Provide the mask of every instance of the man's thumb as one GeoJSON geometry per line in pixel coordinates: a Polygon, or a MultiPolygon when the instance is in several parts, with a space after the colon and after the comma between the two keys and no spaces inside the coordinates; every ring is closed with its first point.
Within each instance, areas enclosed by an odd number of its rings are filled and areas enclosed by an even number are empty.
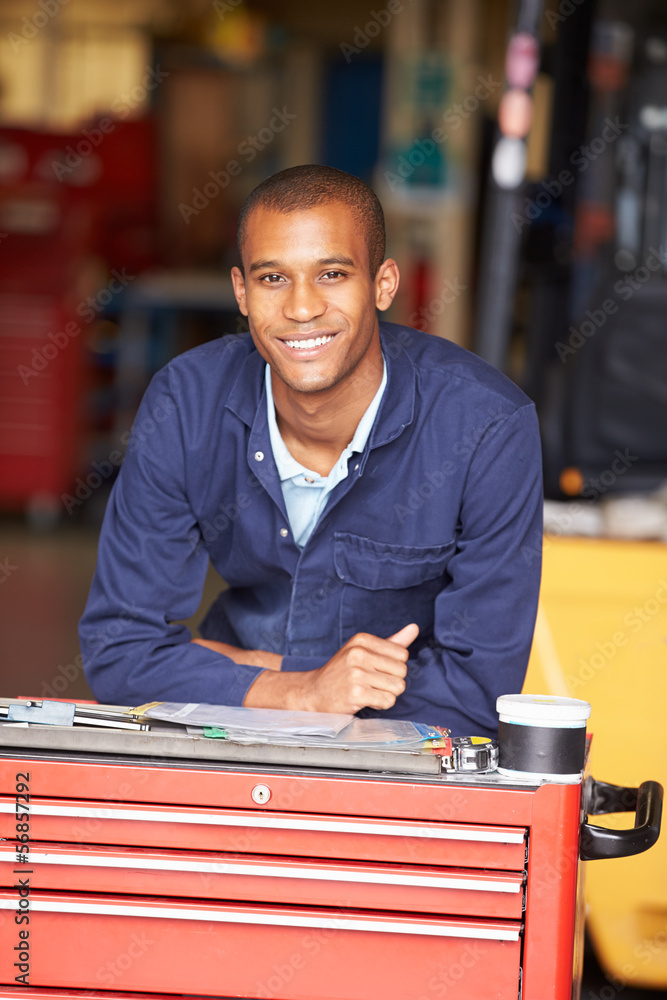
{"type": "Polygon", "coordinates": [[[416,638],[419,633],[419,625],[412,623],[405,626],[396,633],[388,637],[388,641],[394,642],[406,648],[409,647],[416,638]]]}

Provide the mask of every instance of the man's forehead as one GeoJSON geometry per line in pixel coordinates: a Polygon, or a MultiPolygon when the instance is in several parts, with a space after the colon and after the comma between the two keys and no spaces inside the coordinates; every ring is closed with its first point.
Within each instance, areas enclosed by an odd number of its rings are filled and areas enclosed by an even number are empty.
{"type": "Polygon", "coordinates": [[[326,231],[330,229],[345,229],[349,227],[351,231],[356,232],[359,226],[358,216],[352,207],[342,202],[330,201],[310,207],[283,211],[265,206],[259,205],[250,212],[245,223],[246,239],[250,234],[254,236],[268,228],[288,230],[297,229],[326,231]]]}
{"type": "Polygon", "coordinates": [[[255,269],[257,261],[276,261],[291,257],[306,257],[324,264],[345,264],[349,266],[360,266],[367,253],[365,235],[350,207],[341,203],[327,203],[308,209],[282,212],[259,206],[248,216],[242,250],[246,265],[255,269]]]}

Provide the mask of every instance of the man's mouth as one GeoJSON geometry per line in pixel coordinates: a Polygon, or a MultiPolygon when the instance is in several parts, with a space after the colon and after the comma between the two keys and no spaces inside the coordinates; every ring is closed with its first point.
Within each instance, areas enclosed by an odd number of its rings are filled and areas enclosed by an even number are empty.
{"type": "Polygon", "coordinates": [[[334,338],[334,334],[328,334],[315,337],[295,339],[285,339],[283,342],[289,347],[298,350],[307,350],[322,346],[330,342],[334,338]]]}

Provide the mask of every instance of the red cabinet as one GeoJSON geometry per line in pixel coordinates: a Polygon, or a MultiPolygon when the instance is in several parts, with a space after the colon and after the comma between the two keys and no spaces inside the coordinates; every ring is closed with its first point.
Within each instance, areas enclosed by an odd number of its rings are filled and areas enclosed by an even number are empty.
{"type": "Polygon", "coordinates": [[[431,1000],[445,995],[450,1000],[515,1000],[522,984],[523,1000],[567,1000],[572,992],[581,785],[517,786],[498,776],[462,779],[371,774],[298,768],[148,761],[9,750],[0,759],[0,928],[0,998],[20,995],[48,1000],[137,994],[323,1000],[431,1000]],[[29,862],[17,862],[16,774],[29,774],[29,862]],[[16,916],[29,914],[29,955],[23,951],[16,916]],[[16,954],[28,959],[29,979],[16,982],[16,954]],[[19,880],[27,881],[29,892],[21,896],[19,880]]]}

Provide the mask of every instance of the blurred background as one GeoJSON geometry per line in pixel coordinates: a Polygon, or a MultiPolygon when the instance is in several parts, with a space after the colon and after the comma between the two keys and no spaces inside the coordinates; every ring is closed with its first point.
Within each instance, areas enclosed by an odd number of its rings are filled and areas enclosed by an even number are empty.
{"type": "MultiPolygon", "coordinates": [[[[321,5],[291,0],[3,0],[0,10],[0,614],[3,696],[91,697],[83,675],[76,631],[94,568],[97,534],[139,400],[152,374],[176,354],[207,340],[245,329],[231,291],[237,211],[252,188],[271,173],[299,163],[320,162],[357,174],[374,187],[386,210],[389,254],[399,261],[403,283],[388,318],[458,342],[502,369],[534,399],[541,419],[547,503],[543,590],[526,690],[570,695],[591,701],[595,777],[632,786],[649,777],[667,782],[662,736],[667,688],[667,9],[660,0],[394,0],[374,8],[353,0],[321,5]]],[[[667,990],[667,850],[664,839],[651,853],[588,870],[589,925],[593,942],[583,995],[606,999],[667,990]]],[[[203,606],[222,584],[210,575],[203,606]]]]}

